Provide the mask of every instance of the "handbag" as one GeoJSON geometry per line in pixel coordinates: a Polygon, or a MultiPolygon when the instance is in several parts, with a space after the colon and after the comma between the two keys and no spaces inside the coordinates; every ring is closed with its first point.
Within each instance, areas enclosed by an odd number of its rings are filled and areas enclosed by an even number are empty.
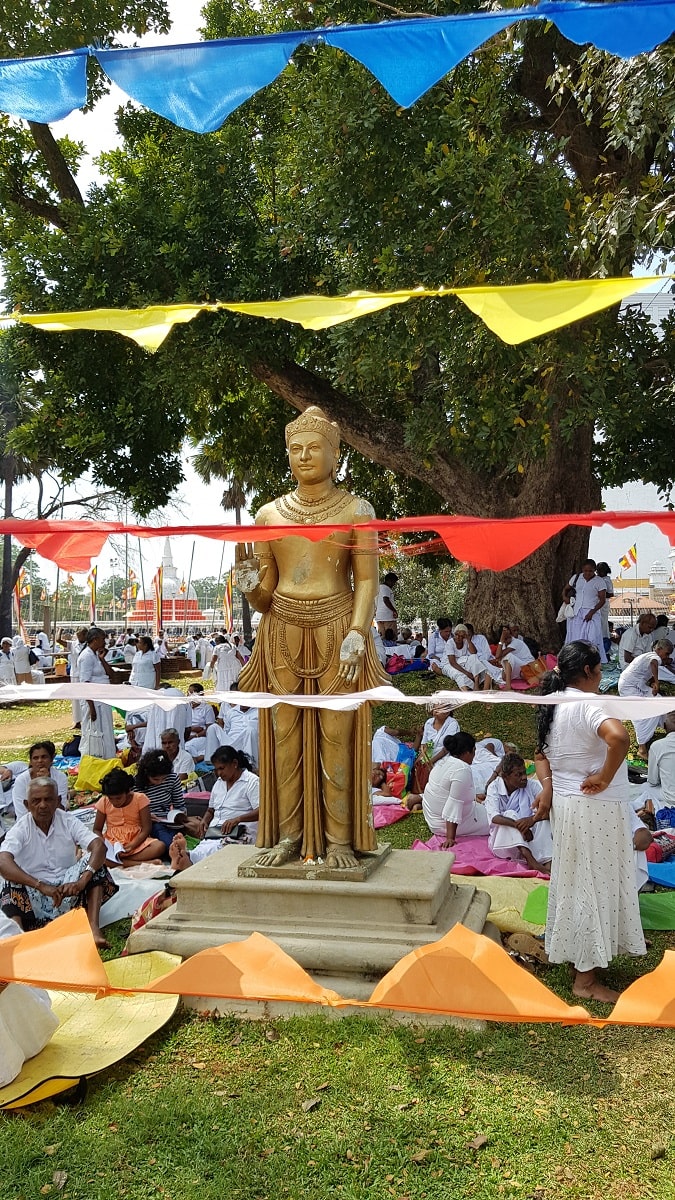
{"type": "Polygon", "coordinates": [[[560,607],[557,614],[556,621],[560,623],[574,617],[575,613],[574,602],[572,598],[569,602],[563,602],[560,607]]]}
{"type": "Polygon", "coordinates": [[[105,749],[105,739],[103,733],[91,729],[89,733],[87,749],[87,754],[91,757],[102,759],[106,758],[105,749]]]}

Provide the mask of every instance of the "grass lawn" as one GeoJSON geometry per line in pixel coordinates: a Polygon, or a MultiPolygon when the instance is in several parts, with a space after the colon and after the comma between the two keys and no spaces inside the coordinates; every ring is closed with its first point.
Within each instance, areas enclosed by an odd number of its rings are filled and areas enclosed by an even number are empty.
{"type": "MultiPolygon", "coordinates": [[[[246,1023],[179,1012],[157,1036],[112,1071],[91,1081],[86,1102],[79,1108],[49,1102],[21,1113],[0,1115],[0,1200],[32,1200],[48,1195],[81,1200],[222,1200],[226,1198],[300,1200],[335,1196],[339,1200],[516,1197],[526,1200],[631,1200],[675,1198],[672,1059],[675,1037],[672,1031],[641,1029],[599,1030],[539,1025],[490,1025],[483,1034],[454,1029],[393,1026],[383,1019],[302,1017],[271,1023],[246,1023]]],[[[534,734],[530,709],[468,705],[459,713],[462,727],[515,740],[525,755],[532,752],[534,734]]],[[[673,935],[655,934],[647,962],[622,960],[613,965],[609,980],[621,986],[658,962],[673,935]]],[[[374,721],[414,729],[424,718],[424,710],[389,704],[375,710],[374,721]]],[[[383,831],[396,846],[408,846],[426,828],[420,815],[383,831]]],[[[560,994],[571,1000],[567,970],[555,967],[541,976],[560,994]]],[[[128,930],[126,921],[110,930],[118,951],[128,930]]],[[[407,679],[404,686],[419,689],[427,681],[407,679]]]]}

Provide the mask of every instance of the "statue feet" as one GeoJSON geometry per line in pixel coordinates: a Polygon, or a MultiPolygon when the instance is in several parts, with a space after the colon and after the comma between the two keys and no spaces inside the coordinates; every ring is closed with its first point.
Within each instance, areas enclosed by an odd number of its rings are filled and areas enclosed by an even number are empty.
{"type": "Polygon", "coordinates": [[[256,860],[256,865],[267,867],[279,866],[299,856],[301,841],[299,840],[282,839],[278,844],[270,849],[265,849],[261,851],[256,860]]]}
{"type": "Polygon", "coordinates": [[[331,869],[352,869],[359,866],[359,861],[350,846],[333,845],[328,848],[325,861],[327,866],[331,869]]]}

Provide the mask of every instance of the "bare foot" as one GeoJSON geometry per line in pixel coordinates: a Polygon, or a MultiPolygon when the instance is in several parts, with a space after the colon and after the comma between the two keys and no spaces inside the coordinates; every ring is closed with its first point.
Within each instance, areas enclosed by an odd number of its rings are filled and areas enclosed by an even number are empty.
{"type": "Polygon", "coordinates": [[[282,839],[277,845],[268,850],[262,850],[256,860],[256,865],[265,866],[279,866],[299,856],[300,842],[286,839],[282,839]]]}
{"type": "Polygon", "coordinates": [[[637,748],[636,757],[643,760],[648,761],[648,748],[644,745],[639,745],[637,748]]]}
{"type": "Polygon", "coordinates": [[[352,869],[359,866],[359,862],[350,846],[333,846],[328,849],[326,856],[326,865],[331,869],[352,869]]]}
{"type": "Polygon", "coordinates": [[[173,839],[169,849],[169,856],[171,865],[175,871],[182,871],[188,869],[192,864],[187,849],[187,844],[185,838],[182,834],[176,834],[173,839]]]}
{"type": "Polygon", "coordinates": [[[573,994],[582,999],[592,999],[604,1003],[614,1004],[619,998],[620,993],[602,984],[597,978],[595,971],[588,972],[576,972],[573,988],[573,994]]]}
{"type": "Polygon", "coordinates": [[[92,930],[92,932],[95,944],[98,949],[110,949],[110,944],[105,937],[100,929],[92,930]]]}

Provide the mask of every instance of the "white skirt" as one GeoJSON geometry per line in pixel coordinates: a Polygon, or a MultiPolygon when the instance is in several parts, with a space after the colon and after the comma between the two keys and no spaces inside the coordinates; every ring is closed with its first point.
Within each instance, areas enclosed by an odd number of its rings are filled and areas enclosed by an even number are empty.
{"type": "Polygon", "coordinates": [[[88,754],[103,759],[110,759],[115,757],[116,751],[112,708],[108,705],[95,702],[96,720],[92,723],[88,701],[81,701],[81,734],[80,751],[82,755],[88,754]]]}
{"type": "Polygon", "coordinates": [[[553,850],[545,942],[549,959],[555,963],[570,962],[581,972],[606,967],[617,954],[641,955],[646,953],[639,908],[631,830],[630,804],[576,794],[566,795],[554,792],[551,819],[553,850]]]}
{"type": "Polygon", "coordinates": [[[580,607],[573,617],[567,619],[567,626],[565,643],[568,644],[574,641],[579,641],[595,645],[600,653],[601,662],[607,662],[607,657],[603,641],[601,612],[596,612],[590,621],[584,621],[584,615],[591,610],[580,607]]]}

